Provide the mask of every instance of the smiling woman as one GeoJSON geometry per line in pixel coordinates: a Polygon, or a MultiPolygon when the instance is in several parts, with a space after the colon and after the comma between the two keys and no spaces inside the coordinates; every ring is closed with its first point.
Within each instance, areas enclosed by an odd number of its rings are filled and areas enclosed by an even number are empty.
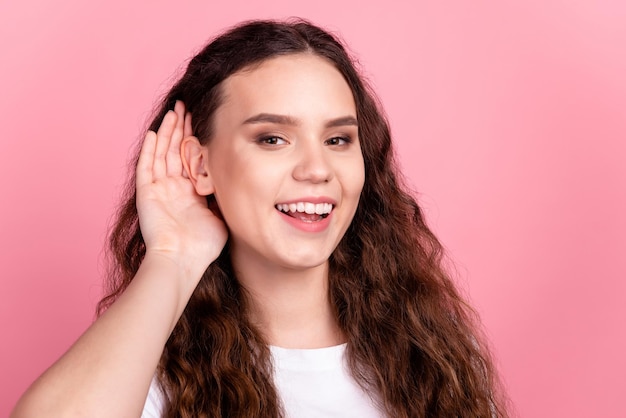
{"type": "Polygon", "coordinates": [[[13,416],[137,416],[318,417],[323,416],[394,417],[507,416],[493,368],[473,315],[441,266],[441,246],[425,224],[418,203],[398,185],[388,125],[343,47],[332,35],[307,22],[254,21],[233,28],[210,43],[190,62],[186,72],[163,100],[136,159],[136,171],[111,236],[113,263],[109,279],[110,292],[99,304],[100,317],[59,361],[31,386],[17,406],[13,416]]]}
{"type": "Polygon", "coordinates": [[[275,270],[278,265],[281,269],[322,268],[346,231],[355,213],[364,181],[363,157],[359,143],[355,104],[349,87],[339,71],[327,60],[306,51],[266,60],[251,71],[245,71],[229,77],[221,87],[225,100],[215,113],[213,124],[213,136],[204,147],[194,138],[183,143],[189,158],[196,162],[189,170],[197,191],[205,195],[214,194],[230,233],[230,253],[233,260],[239,260],[240,278],[248,290],[254,289],[261,271],[268,277],[281,277],[275,270]],[[332,210],[327,217],[312,217],[317,205],[332,205],[332,210]],[[281,212],[276,205],[296,205],[295,211],[281,212]]]}

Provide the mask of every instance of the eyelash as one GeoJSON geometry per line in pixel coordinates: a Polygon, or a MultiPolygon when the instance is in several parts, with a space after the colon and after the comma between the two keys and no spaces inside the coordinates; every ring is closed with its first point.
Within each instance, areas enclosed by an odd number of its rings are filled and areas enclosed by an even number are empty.
{"type": "Polygon", "coordinates": [[[276,142],[281,141],[285,141],[284,139],[278,136],[274,135],[269,135],[265,136],[262,136],[257,139],[257,142],[264,145],[280,145],[276,142]],[[272,140],[272,142],[271,143],[268,141],[272,140]]]}
{"type": "MultiPolygon", "coordinates": [[[[282,137],[274,135],[270,135],[266,136],[262,136],[257,139],[258,143],[266,145],[282,145],[277,143],[279,141],[286,141],[282,137]]],[[[345,145],[352,143],[352,139],[348,136],[336,136],[332,137],[325,141],[328,145],[336,145],[336,146],[345,145]],[[329,142],[335,140],[344,141],[344,144],[336,143],[332,144],[328,144],[329,142]]]]}
{"type": "MultiPolygon", "coordinates": [[[[343,145],[347,145],[351,143],[352,143],[352,138],[348,136],[337,136],[330,138],[324,142],[328,142],[332,140],[337,140],[344,141],[344,143],[343,145]]],[[[343,144],[332,144],[335,145],[341,145],[343,144]]]]}

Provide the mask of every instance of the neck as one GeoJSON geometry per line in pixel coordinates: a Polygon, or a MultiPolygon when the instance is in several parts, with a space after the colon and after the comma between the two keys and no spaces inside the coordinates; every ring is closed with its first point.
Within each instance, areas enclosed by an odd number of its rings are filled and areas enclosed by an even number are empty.
{"type": "Polygon", "coordinates": [[[251,301],[250,311],[251,319],[262,331],[268,344],[286,348],[317,348],[333,346],[345,342],[339,327],[329,299],[328,280],[328,262],[318,266],[304,269],[290,269],[263,262],[253,263],[250,257],[237,257],[233,254],[232,260],[238,280],[248,293],[251,301]],[[246,262],[239,262],[245,258],[246,262]]]}

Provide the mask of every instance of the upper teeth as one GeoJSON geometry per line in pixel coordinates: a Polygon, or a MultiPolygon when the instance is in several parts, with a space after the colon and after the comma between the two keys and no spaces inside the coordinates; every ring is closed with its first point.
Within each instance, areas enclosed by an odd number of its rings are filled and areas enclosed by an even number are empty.
{"type": "Polygon", "coordinates": [[[316,214],[321,215],[330,213],[333,207],[333,205],[329,203],[320,203],[316,204],[308,202],[296,202],[298,203],[280,204],[276,205],[277,209],[283,212],[298,212],[310,214],[316,214]]]}

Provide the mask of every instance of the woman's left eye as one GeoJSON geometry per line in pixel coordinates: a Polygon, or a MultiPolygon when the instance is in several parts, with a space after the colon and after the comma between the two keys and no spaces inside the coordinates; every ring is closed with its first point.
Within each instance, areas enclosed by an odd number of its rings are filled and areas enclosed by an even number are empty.
{"type": "Polygon", "coordinates": [[[348,137],[343,137],[339,136],[341,137],[333,137],[325,141],[327,145],[342,145],[349,144],[352,140],[348,137]]]}

